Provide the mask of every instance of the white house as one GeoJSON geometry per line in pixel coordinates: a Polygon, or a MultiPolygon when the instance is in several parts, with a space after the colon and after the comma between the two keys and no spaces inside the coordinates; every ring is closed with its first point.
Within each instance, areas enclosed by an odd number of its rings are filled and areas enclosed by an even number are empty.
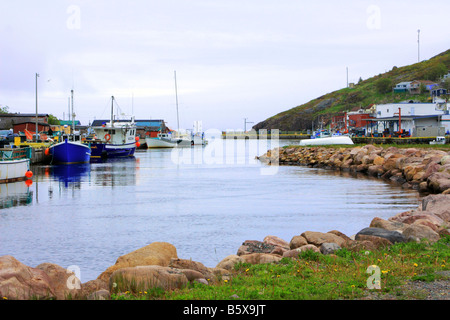
{"type": "Polygon", "coordinates": [[[396,85],[393,90],[395,91],[393,92],[409,92],[411,88],[411,81],[407,82],[401,82],[396,85]]]}
{"type": "Polygon", "coordinates": [[[391,134],[400,130],[409,132],[411,136],[418,136],[437,135],[444,130],[447,132],[450,128],[447,128],[450,124],[447,119],[449,107],[445,101],[440,103],[397,103],[378,105],[375,106],[375,113],[378,132],[384,132],[388,131],[391,134]],[[447,115],[447,117],[442,116],[447,115]],[[445,129],[440,129],[442,127],[445,129]]]}

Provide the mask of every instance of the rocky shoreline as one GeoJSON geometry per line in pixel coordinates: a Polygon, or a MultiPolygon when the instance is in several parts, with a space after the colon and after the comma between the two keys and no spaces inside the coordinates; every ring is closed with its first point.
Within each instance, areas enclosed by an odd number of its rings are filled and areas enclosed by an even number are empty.
{"type": "Polygon", "coordinates": [[[450,234],[450,153],[442,151],[411,148],[403,149],[393,147],[385,149],[371,145],[362,147],[348,148],[303,147],[276,148],[258,158],[262,162],[273,165],[302,165],[343,171],[363,173],[398,183],[405,188],[412,188],[427,195],[422,198],[417,209],[399,213],[387,220],[375,217],[367,227],[350,236],[344,234],[337,230],[332,230],[328,232],[306,231],[292,237],[289,242],[271,234],[262,240],[245,240],[235,254],[227,256],[214,268],[209,268],[198,262],[178,257],[177,250],[172,244],[164,242],[155,242],[118,258],[115,264],[99,275],[97,279],[82,284],[74,272],[52,263],[44,263],[34,267],[27,266],[10,255],[0,256],[0,299],[9,300],[52,299],[60,300],[73,299],[109,299],[112,293],[135,290],[148,291],[156,287],[170,290],[183,287],[194,280],[207,286],[232,277],[233,265],[240,261],[252,264],[278,262],[284,257],[297,258],[300,251],[311,250],[325,254],[331,254],[342,247],[351,250],[374,250],[397,242],[420,241],[424,238],[431,242],[439,240],[441,236],[450,234]]]}

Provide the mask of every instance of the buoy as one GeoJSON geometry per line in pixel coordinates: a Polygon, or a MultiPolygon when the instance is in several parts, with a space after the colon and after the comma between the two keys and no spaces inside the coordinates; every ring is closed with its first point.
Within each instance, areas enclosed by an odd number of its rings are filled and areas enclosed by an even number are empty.
{"type": "Polygon", "coordinates": [[[136,147],[140,148],[138,147],[140,147],[140,142],[136,142],[136,147]]]}
{"type": "Polygon", "coordinates": [[[47,155],[48,157],[49,153],[49,148],[46,148],[44,152],[46,156],[47,155]]]}
{"type": "Polygon", "coordinates": [[[140,139],[137,135],[135,138],[136,141],[139,141],[140,139]]]}
{"type": "Polygon", "coordinates": [[[33,183],[33,181],[28,179],[28,180],[25,181],[25,183],[29,188],[33,183]]]}
{"type": "Polygon", "coordinates": [[[25,175],[27,178],[31,178],[33,175],[32,171],[28,170],[25,175]]]}

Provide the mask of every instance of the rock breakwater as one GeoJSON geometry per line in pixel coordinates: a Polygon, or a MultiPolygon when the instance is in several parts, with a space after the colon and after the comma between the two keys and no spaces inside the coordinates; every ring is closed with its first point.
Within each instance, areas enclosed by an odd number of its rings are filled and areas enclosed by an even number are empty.
{"type": "Polygon", "coordinates": [[[405,188],[411,188],[424,193],[437,193],[450,194],[450,152],[434,149],[404,148],[391,147],[387,148],[371,145],[366,145],[361,147],[346,148],[318,147],[290,147],[273,149],[258,158],[262,163],[285,165],[301,165],[310,167],[337,170],[364,174],[385,179],[400,185],[405,188]]]}

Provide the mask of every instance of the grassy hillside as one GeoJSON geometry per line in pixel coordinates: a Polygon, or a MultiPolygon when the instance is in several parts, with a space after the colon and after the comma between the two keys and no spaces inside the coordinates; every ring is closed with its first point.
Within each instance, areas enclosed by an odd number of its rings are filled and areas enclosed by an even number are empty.
{"type": "MultiPolygon", "coordinates": [[[[393,67],[390,71],[359,82],[354,88],[344,88],[324,95],[301,105],[280,113],[257,124],[253,127],[255,130],[266,129],[279,129],[283,131],[296,131],[310,129],[314,120],[316,128],[319,120],[323,121],[322,125],[328,124],[333,116],[342,112],[368,108],[373,104],[378,104],[396,102],[413,99],[424,102],[429,101],[430,97],[428,92],[418,95],[412,95],[408,93],[395,93],[391,90],[397,83],[405,81],[424,80],[438,81],[442,75],[447,73],[450,68],[450,49],[428,60],[414,64],[402,67],[393,67]]],[[[445,85],[449,85],[448,81],[445,85]]]]}

